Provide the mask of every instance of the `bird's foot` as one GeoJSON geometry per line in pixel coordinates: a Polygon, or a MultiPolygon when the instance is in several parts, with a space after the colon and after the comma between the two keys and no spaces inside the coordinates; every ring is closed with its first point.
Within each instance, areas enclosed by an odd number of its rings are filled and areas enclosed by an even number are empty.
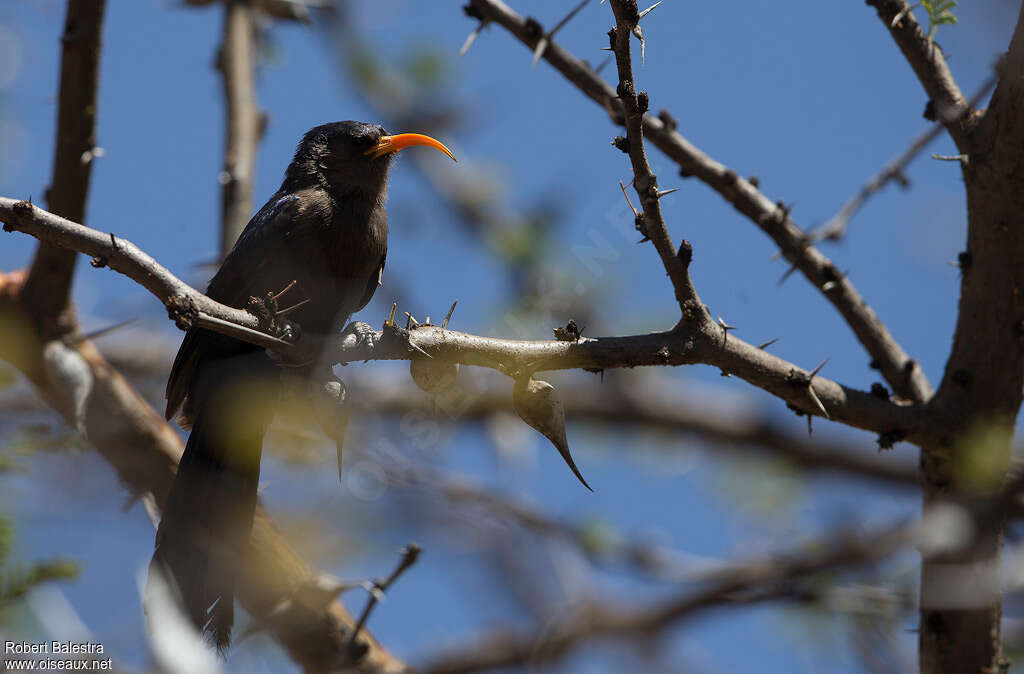
{"type": "Polygon", "coordinates": [[[301,329],[299,325],[283,317],[277,317],[275,321],[274,335],[285,341],[292,342],[297,341],[301,334],[301,329]]]}
{"type": "Polygon", "coordinates": [[[287,315],[310,300],[304,300],[284,309],[280,309],[278,300],[282,296],[296,284],[294,282],[278,293],[268,292],[262,297],[250,296],[247,305],[247,310],[255,316],[264,331],[283,340],[291,342],[297,340],[301,333],[299,325],[287,319],[287,315]]]}
{"type": "Polygon", "coordinates": [[[342,332],[342,339],[343,343],[350,347],[371,350],[377,346],[381,340],[382,334],[375,330],[368,324],[364,322],[356,321],[348,324],[342,332]]]}

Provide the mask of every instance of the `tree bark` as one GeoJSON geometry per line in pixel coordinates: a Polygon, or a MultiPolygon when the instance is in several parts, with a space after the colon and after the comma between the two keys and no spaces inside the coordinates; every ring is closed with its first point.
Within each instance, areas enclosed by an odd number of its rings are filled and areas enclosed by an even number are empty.
{"type": "MultiPolygon", "coordinates": [[[[998,492],[1005,478],[1015,420],[1021,404],[1024,379],[1024,166],[1020,160],[1024,141],[1024,7],[1022,11],[989,108],[971,132],[966,157],[960,161],[966,188],[968,217],[967,248],[962,260],[961,298],[952,349],[939,390],[929,406],[935,425],[935,436],[923,445],[921,456],[925,515],[945,506],[971,508],[998,492]]],[[[925,554],[922,566],[919,649],[921,671],[926,674],[1000,671],[1000,650],[1002,521],[982,518],[972,546],[952,553],[925,554]]]]}
{"type": "Polygon", "coordinates": [[[223,36],[218,58],[218,68],[222,75],[226,105],[225,150],[223,169],[220,176],[222,186],[220,254],[222,258],[229,252],[251,217],[256,154],[260,133],[260,116],[255,95],[255,28],[252,8],[247,0],[226,0],[225,7],[223,36]]]}

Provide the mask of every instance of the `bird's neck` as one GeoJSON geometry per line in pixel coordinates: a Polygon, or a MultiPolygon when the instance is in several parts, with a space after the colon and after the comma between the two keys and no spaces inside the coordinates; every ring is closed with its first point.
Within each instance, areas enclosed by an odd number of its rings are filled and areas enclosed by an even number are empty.
{"type": "Polygon", "coordinates": [[[322,170],[305,170],[302,166],[289,166],[278,193],[292,193],[307,189],[321,189],[336,201],[345,201],[364,202],[369,206],[382,206],[386,199],[386,174],[367,176],[361,181],[354,181],[351,176],[332,175],[322,170]]]}

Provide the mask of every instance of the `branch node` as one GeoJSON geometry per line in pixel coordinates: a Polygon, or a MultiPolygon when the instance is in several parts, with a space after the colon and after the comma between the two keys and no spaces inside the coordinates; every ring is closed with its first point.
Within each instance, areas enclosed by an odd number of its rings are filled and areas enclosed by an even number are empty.
{"type": "Polygon", "coordinates": [[[557,327],[553,328],[554,337],[559,341],[578,343],[582,337],[583,329],[579,328],[576,322],[571,318],[564,327],[557,327]]]}
{"type": "Polygon", "coordinates": [[[642,91],[637,94],[638,109],[638,113],[642,115],[648,111],[649,105],[649,97],[647,91],[642,91]]]}
{"type": "Polygon", "coordinates": [[[175,294],[168,298],[166,305],[169,317],[179,329],[184,330],[191,328],[194,321],[198,314],[198,310],[192,298],[186,295],[180,294],[175,294]]]}
{"type": "Polygon", "coordinates": [[[692,246],[688,240],[683,239],[676,254],[684,268],[688,268],[691,262],[692,262],[693,252],[692,246]]]}
{"type": "Polygon", "coordinates": [[[531,42],[539,41],[543,36],[544,31],[540,23],[534,17],[527,17],[524,24],[524,28],[526,33],[531,42]]]}
{"type": "Polygon", "coordinates": [[[879,434],[877,441],[878,446],[880,451],[893,449],[894,444],[905,439],[906,435],[905,431],[898,429],[892,429],[879,434]]]}

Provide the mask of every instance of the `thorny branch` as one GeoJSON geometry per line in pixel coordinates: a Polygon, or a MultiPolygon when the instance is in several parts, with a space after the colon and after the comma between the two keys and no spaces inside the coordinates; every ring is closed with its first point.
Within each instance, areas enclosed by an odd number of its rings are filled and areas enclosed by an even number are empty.
{"type": "Polygon", "coordinates": [[[930,99],[925,112],[925,118],[942,122],[960,151],[967,153],[971,128],[976,125],[982,115],[974,111],[963,95],[950,72],[941,48],[933,41],[929,39],[904,0],[867,0],[867,4],[876,8],[879,18],[890,33],[919,80],[930,99]]]}
{"type": "Polygon", "coordinates": [[[334,363],[361,360],[409,359],[418,351],[446,361],[492,368],[514,377],[527,371],[582,368],[595,369],[657,365],[708,364],[739,377],[781,398],[801,414],[820,415],[891,438],[918,442],[926,427],[919,407],[898,405],[879,395],[848,388],[807,371],[735,337],[722,341],[717,325],[707,332],[685,322],[670,331],[623,337],[582,338],[577,342],[550,340],[509,340],[465,334],[429,324],[404,332],[391,323],[375,346],[361,344],[351,334],[343,338],[330,337],[334,344],[317,344],[314,336],[303,336],[294,344],[263,332],[256,317],[243,310],[220,305],[175,277],[158,262],[126,240],[65,220],[23,201],[0,197],[0,216],[7,231],[20,231],[92,256],[95,266],[109,266],[138,282],[163,302],[179,328],[196,325],[285,353],[309,354],[326,346],[334,363]]]}
{"type": "Polygon", "coordinates": [[[644,142],[643,117],[647,107],[648,94],[637,90],[632,69],[630,40],[639,20],[639,16],[626,11],[619,0],[611,0],[616,19],[616,27],[608,34],[616,59],[619,77],[617,93],[625,112],[626,144],[634,174],[633,184],[640,202],[642,213],[637,216],[636,224],[644,238],[652,241],[672,282],[676,298],[684,313],[701,307],[699,298],[689,276],[688,265],[690,257],[689,244],[683,241],[684,256],[678,254],[671,240],[662,214],[657,180],[649,165],[644,142]]]}
{"type": "MultiPolygon", "coordinates": [[[[675,130],[677,122],[666,110],[658,116],[643,115],[643,135],[680,166],[681,174],[699,178],[755,223],[777,243],[783,256],[826,296],[847,322],[895,393],[914,402],[923,402],[930,398],[932,389],[919,365],[906,354],[846,276],[808,241],[805,234],[793,223],[787,207],[764,196],[752,182],[739,177],[737,173],[703,153],[675,130]]],[[[586,95],[607,111],[615,123],[624,124],[625,115],[617,93],[588,64],[574,56],[552,40],[544,52],[543,58],[586,95]]],[[[544,32],[536,20],[523,18],[500,0],[470,0],[465,10],[475,19],[500,24],[531,50],[544,32]]]]}
{"type": "MultiPolygon", "coordinates": [[[[695,403],[692,395],[664,395],[657,387],[633,386],[606,375],[600,387],[562,387],[561,396],[567,417],[583,423],[610,424],[640,430],[665,432],[676,441],[665,451],[689,451],[696,441],[714,453],[721,451],[776,460],[803,472],[865,479],[898,487],[918,487],[919,480],[915,463],[890,456],[884,457],[864,456],[866,443],[816,435],[813,441],[777,423],[768,411],[744,405],[719,408],[695,403]]],[[[436,416],[439,422],[487,420],[498,414],[514,412],[505,386],[460,381],[436,397],[426,396],[418,389],[374,377],[357,377],[349,382],[360,393],[352,399],[353,410],[362,418],[377,417],[400,418],[410,413],[436,416]]],[[[169,364],[166,352],[159,347],[121,344],[104,353],[110,363],[140,386],[146,386],[163,377],[169,364]]],[[[25,410],[25,402],[15,408],[0,398],[0,408],[25,410]]]]}

